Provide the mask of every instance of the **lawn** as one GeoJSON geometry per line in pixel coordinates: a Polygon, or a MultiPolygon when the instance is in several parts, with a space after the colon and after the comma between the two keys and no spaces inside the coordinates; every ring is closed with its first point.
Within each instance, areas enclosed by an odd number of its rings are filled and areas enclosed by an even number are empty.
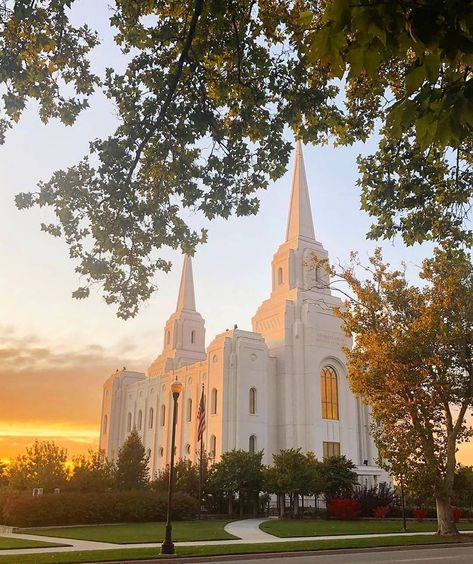
{"type": "Polygon", "coordinates": [[[69,546],[65,544],[58,544],[41,541],[30,540],[26,540],[13,538],[0,536],[0,550],[13,549],[43,548],[63,546],[69,546]]]}
{"type": "MultiPolygon", "coordinates": [[[[21,529],[19,532],[37,535],[65,538],[106,542],[121,544],[132,543],[163,542],[164,538],[165,522],[149,522],[147,523],[129,523],[105,525],[97,525],[70,527],[57,527],[34,529],[21,529]]],[[[236,537],[224,531],[224,526],[231,521],[225,520],[205,520],[201,521],[178,521],[173,524],[173,541],[194,541],[235,539],[236,537]]]]}
{"type": "MultiPolygon", "coordinates": [[[[402,520],[381,520],[377,521],[373,520],[346,521],[328,520],[320,519],[308,520],[271,520],[263,523],[259,526],[263,531],[281,538],[313,536],[353,534],[386,533],[394,533],[402,531],[402,520]]],[[[423,532],[436,531],[437,526],[436,522],[431,521],[419,522],[414,522],[408,521],[407,528],[408,532],[423,532]]],[[[463,522],[458,524],[459,530],[473,530],[473,523],[463,522]]]]}
{"type": "MultiPolygon", "coordinates": [[[[473,537],[462,535],[462,538],[443,538],[433,535],[431,536],[404,536],[352,539],[338,539],[326,541],[300,541],[253,544],[182,547],[177,547],[177,556],[181,557],[200,556],[200,557],[225,555],[286,552],[291,551],[308,551],[359,548],[442,544],[449,543],[472,542],[473,537]]],[[[81,551],[75,552],[21,555],[21,564],[59,564],[88,563],[110,561],[123,562],[124,559],[143,559],[158,558],[158,548],[141,548],[139,549],[115,549],[95,551],[81,551]]],[[[19,564],[18,557],[0,555],[0,564],[19,564]]]]}

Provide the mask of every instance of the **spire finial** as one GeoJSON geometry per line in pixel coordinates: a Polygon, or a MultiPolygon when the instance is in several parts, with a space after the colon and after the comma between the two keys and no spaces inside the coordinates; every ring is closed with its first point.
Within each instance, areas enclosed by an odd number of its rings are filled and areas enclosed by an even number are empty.
{"type": "Polygon", "coordinates": [[[195,311],[195,298],[193,277],[191,257],[185,253],[181,277],[179,293],[176,311],[179,312],[185,309],[186,310],[195,311]]]}
{"type": "Polygon", "coordinates": [[[297,140],[296,147],[290,206],[286,237],[286,241],[301,237],[309,239],[315,239],[315,234],[314,229],[308,188],[303,157],[301,140],[297,140]]]}

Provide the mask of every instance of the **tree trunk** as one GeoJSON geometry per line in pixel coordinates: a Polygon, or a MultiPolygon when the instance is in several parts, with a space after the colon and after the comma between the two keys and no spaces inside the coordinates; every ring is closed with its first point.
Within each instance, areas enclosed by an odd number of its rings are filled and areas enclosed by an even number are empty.
{"type": "Polygon", "coordinates": [[[239,512],[240,516],[243,516],[244,512],[244,508],[243,501],[242,493],[240,490],[239,495],[239,512]]]}
{"type": "Polygon", "coordinates": [[[285,496],[284,494],[280,494],[279,498],[279,502],[280,518],[284,518],[285,510],[285,496]]]}
{"type": "Polygon", "coordinates": [[[228,501],[228,514],[231,516],[233,513],[233,499],[232,495],[230,495],[228,501]]]}
{"type": "Polygon", "coordinates": [[[450,536],[459,535],[458,530],[453,520],[452,508],[450,500],[448,496],[436,496],[436,504],[438,527],[437,534],[444,536],[450,536]]]}
{"type": "Polygon", "coordinates": [[[299,509],[299,496],[298,494],[294,494],[293,497],[293,517],[298,517],[299,509]]]}

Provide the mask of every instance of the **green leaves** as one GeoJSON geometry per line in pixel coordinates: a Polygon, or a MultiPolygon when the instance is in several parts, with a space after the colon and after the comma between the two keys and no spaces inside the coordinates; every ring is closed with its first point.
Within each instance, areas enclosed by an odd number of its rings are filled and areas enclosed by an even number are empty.
{"type": "Polygon", "coordinates": [[[414,66],[413,68],[409,69],[406,75],[405,79],[405,83],[406,93],[408,97],[420,88],[426,78],[426,68],[423,66],[414,66]]]}
{"type": "MultiPolygon", "coordinates": [[[[32,3],[26,0],[16,0],[13,4],[13,9],[9,11],[9,2],[3,10],[0,25],[0,84],[7,85],[0,109],[9,122],[17,122],[30,99],[39,101],[39,116],[45,123],[55,116],[68,126],[74,122],[79,112],[87,106],[87,98],[99,83],[98,78],[91,72],[88,57],[89,52],[98,42],[97,35],[86,25],[75,27],[69,23],[68,14],[72,0],[42,0],[32,3]]],[[[4,135],[0,135],[0,145],[4,140],[4,135]]]]}
{"type": "Polygon", "coordinates": [[[346,43],[346,35],[341,31],[335,31],[332,26],[326,26],[314,35],[309,56],[309,60],[314,63],[317,59],[330,66],[331,72],[335,77],[342,78],[345,68],[345,64],[340,52],[346,43]]]}
{"type": "MultiPolygon", "coordinates": [[[[85,285],[73,293],[78,298],[86,297],[89,284],[101,285],[106,303],[114,304],[120,317],[133,317],[155,289],[155,273],[169,271],[171,264],[159,257],[163,246],[191,253],[207,239],[205,230],[191,229],[184,218],[187,210],[202,212],[208,219],[258,213],[257,191],[284,174],[292,145],[288,130],[305,142],[348,145],[380,133],[379,150],[359,161],[363,208],[375,219],[369,237],[393,237],[400,233],[407,243],[447,240],[459,246],[471,244],[472,232],[466,215],[472,198],[471,155],[473,151],[473,17],[471,2],[437,2],[413,4],[407,12],[399,2],[352,3],[347,0],[289,3],[277,0],[256,5],[250,0],[215,2],[164,2],[119,0],[110,22],[117,29],[116,41],[130,59],[123,74],[107,68],[103,88],[119,115],[119,126],[110,137],[92,142],[89,156],[65,171],[58,171],[32,195],[18,195],[17,207],[50,206],[57,221],[41,228],[53,235],[63,235],[85,285]]],[[[39,101],[42,121],[55,117],[71,125],[98,84],[87,59],[98,38],[87,26],[75,27],[68,20],[70,0],[17,1],[0,30],[0,82],[9,85],[2,100],[4,117],[0,115],[0,143],[31,97],[39,101]]]]}

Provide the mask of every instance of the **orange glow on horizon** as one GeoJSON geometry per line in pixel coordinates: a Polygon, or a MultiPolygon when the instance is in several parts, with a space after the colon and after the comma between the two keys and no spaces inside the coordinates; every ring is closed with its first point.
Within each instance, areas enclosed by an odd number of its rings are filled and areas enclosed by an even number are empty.
{"type": "Polygon", "coordinates": [[[35,440],[46,441],[53,441],[60,446],[68,450],[68,458],[80,454],[86,454],[89,449],[97,450],[99,441],[99,432],[98,425],[86,424],[77,424],[65,422],[33,421],[0,421],[0,456],[2,461],[8,463],[17,456],[25,453],[26,447],[31,446],[35,440]]]}

